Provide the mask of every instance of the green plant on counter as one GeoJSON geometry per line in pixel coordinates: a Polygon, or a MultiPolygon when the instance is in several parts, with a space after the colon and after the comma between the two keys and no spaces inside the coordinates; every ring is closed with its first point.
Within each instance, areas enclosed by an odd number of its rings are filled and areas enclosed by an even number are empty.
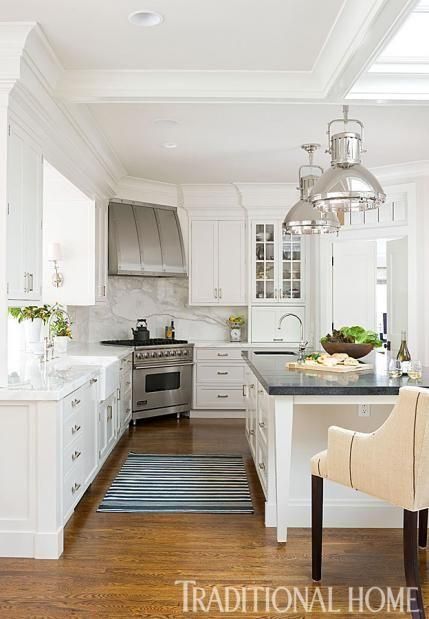
{"type": "Polygon", "coordinates": [[[55,303],[53,306],[49,307],[50,316],[52,317],[49,327],[50,327],[50,333],[54,336],[61,337],[65,337],[72,338],[71,326],[72,324],[68,315],[65,309],[61,304],[55,303]]]}
{"type": "Polygon", "coordinates": [[[52,312],[51,308],[47,304],[42,306],[36,306],[14,307],[9,307],[9,315],[15,319],[20,323],[26,320],[34,321],[36,319],[41,319],[44,325],[46,324],[52,312]]]}
{"type": "Polygon", "coordinates": [[[227,323],[229,327],[243,327],[246,321],[243,315],[232,315],[227,319],[227,323]]]}
{"type": "Polygon", "coordinates": [[[371,344],[374,348],[378,348],[382,346],[382,342],[374,331],[367,330],[360,326],[353,326],[349,327],[343,327],[338,330],[333,330],[332,334],[327,335],[321,339],[321,343],[344,343],[367,344],[371,344]]]}

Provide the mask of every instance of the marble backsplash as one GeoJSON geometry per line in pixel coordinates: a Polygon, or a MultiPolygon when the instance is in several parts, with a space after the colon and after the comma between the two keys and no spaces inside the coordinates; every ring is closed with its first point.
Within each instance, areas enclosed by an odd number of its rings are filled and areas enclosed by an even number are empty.
{"type": "MultiPolygon", "coordinates": [[[[151,337],[164,337],[164,327],[174,319],[176,329],[176,338],[194,341],[229,341],[229,331],[225,323],[230,314],[242,314],[247,318],[247,307],[196,307],[188,305],[188,279],[172,278],[109,277],[107,301],[90,307],[68,307],[73,323],[73,339],[82,342],[95,342],[105,339],[120,339],[132,337],[131,328],[135,326],[136,318],[147,318],[151,337]]],[[[245,331],[242,338],[246,339],[245,331]]]]}

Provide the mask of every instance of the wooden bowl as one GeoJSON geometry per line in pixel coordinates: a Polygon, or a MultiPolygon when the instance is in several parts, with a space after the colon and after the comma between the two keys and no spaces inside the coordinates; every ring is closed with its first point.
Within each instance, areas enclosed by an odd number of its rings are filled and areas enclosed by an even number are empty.
{"type": "Polygon", "coordinates": [[[351,357],[357,359],[364,357],[370,353],[374,348],[372,344],[341,343],[341,342],[336,343],[332,342],[322,342],[322,346],[327,353],[331,355],[335,353],[345,353],[351,357]]]}

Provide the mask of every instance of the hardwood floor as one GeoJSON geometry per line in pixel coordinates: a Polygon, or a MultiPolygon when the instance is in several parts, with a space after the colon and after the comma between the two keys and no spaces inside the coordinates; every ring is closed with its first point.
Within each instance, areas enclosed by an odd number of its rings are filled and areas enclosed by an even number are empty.
{"type": "MultiPolygon", "coordinates": [[[[195,580],[200,587],[220,586],[315,587],[311,581],[311,542],[309,529],[292,529],[288,545],[277,545],[274,530],[263,528],[263,497],[247,448],[242,420],[183,420],[179,423],[172,419],[165,418],[140,425],[124,437],[81,502],[66,529],[64,554],[59,561],[41,561],[17,559],[0,559],[0,617],[5,619],[96,618],[134,617],[158,619],[185,617],[305,617],[304,613],[266,613],[263,607],[257,612],[220,614],[215,612],[184,613],[182,609],[182,588],[173,584],[177,580],[195,580]],[[255,515],[125,514],[96,513],[97,506],[130,450],[163,453],[242,453],[246,456],[255,508],[255,515]]],[[[371,613],[349,614],[347,610],[348,587],[404,587],[401,530],[325,530],[324,535],[322,589],[333,586],[334,605],[341,610],[332,617],[374,617],[371,613]]],[[[429,603],[429,579],[425,552],[419,552],[424,595],[429,603]]],[[[331,615],[316,612],[316,605],[315,612],[306,616],[327,618],[331,615]]],[[[390,614],[378,613],[378,617],[407,616],[401,613],[390,614]]]]}

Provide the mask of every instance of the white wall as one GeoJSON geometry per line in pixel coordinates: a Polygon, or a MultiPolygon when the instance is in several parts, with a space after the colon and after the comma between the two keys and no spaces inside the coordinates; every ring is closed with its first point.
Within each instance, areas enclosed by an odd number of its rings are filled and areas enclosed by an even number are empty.
{"type": "Polygon", "coordinates": [[[94,201],[87,197],[45,160],[44,167],[43,184],[44,188],[43,205],[43,278],[42,299],[44,303],[52,304],[57,302],[66,305],[72,303],[76,305],[93,305],[95,301],[95,210],[94,201]],[[62,257],[58,266],[64,277],[64,285],[58,288],[52,284],[53,263],[48,260],[48,251],[50,243],[59,243],[61,249],[62,257]]]}

